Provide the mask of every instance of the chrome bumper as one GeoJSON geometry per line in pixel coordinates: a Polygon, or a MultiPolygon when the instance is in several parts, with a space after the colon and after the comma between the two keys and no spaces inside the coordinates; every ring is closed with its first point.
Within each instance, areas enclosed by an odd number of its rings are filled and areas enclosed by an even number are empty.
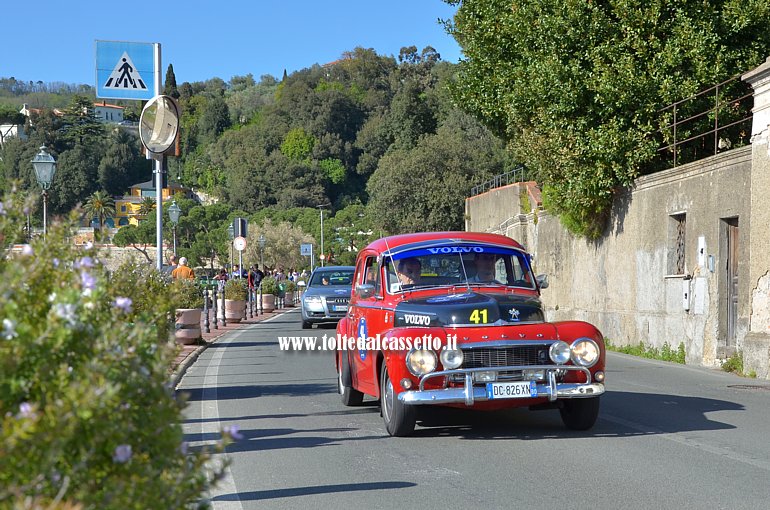
{"type": "Polygon", "coordinates": [[[487,368],[457,369],[430,373],[420,377],[419,390],[404,391],[398,394],[398,399],[406,405],[427,405],[438,404],[461,403],[471,407],[475,402],[488,401],[486,383],[475,383],[480,385],[474,387],[473,374],[477,372],[494,372],[528,370],[545,370],[546,381],[536,384],[537,390],[537,398],[547,397],[549,401],[554,401],[560,398],[587,398],[599,396],[605,392],[604,383],[560,383],[556,381],[556,372],[560,370],[584,372],[587,381],[591,381],[591,376],[589,370],[583,367],[569,366],[539,366],[516,366],[487,368]],[[463,373],[465,377],[464,387],[425,390],[424,385],[426,380],[463,373]]]}

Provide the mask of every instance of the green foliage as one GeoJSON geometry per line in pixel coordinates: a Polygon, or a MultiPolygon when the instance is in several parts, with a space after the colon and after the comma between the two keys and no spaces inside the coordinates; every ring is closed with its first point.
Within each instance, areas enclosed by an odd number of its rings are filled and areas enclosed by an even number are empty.
{"type": "Polygon", "coordinates": [[[602,232],[614,194],[619,188],[630,185],[635,177],[653,169],[650,165],[663,138],[656,133],[661,121],[659,109],[762,63],[770,50],[770,33],[764,27],[770,11],[769,2],[683,0],[596,2],[566,2],[551,0],[512,3],[502,0],[474,0],[461,2],[454,20],[446,25],[462,48],[465,56],[454,89],[455,99],[506,140],[514,158],[536,174],[537,180],[550,188],[552,211],[561,214],[568,229],[593,238],[602,232]]]}
{"type": "Polygon", "coordinates": [[[741,351],[736,351],[734,354],[722,362],[721,368],[726,372],[730,372],[739,375],[744,375],[744,361],[743,356],[741,351]]]}
{"type": "Polygon", "coordinates": [[[646,346],[641,340],[638,345],[624,346],[619,346],[615,345],[609,340],[605,338],[605,345],[607,350],[619,352],[635,356],[672,362],[682,364],[686,364],[686,354],[684,342],[681,342],[675,351],[668,342],[665,341],[661,349],[650,346],[646,346]]]}
{"type": "MultiPolygon", "coordinates": [[[[210,456],[204,452],[186,452],[181,425],[183,404],[168,385],[168,367],[177,350],[170,340],[169,315],[173,311],[171,294],[156,272],[128,265],[111,274],[97,261],[94,249],[74,249],[68,236],[72,223],[51,226],[46,241],[39,237],[20,251],[6,252],[0,258],[0,276],[5,284],[0,291],[0,454],[3,466],[0,472],[0,508],[28,508],[31,500],[46,508],[56,499],[62,506],[111,509],[144,508],[188,508],[197,504],[222,470],[206,464],[210,456]]],[[[21,196],[4,196],[0,224],[0,239],[14,239],[25,222],[21,196]]]]}
{"type": "Polygon", "coordinates": [[[172,289],[174,305],[176,309],[190,309],[203,308],[203,300],[202,291],[194,279],[177,279],[172,284],[172,289]]]}
{"type": "Polygon", "coordinates": [[[262,279],[261,284],[262,293],[266,295],[278,295],[278,288],[276,278],[269,276],[262,279]]]}
{"type": "Polygon", "coordinates": [[[341,184],[345,179],[346,169],[340,160],[329,158],[319,162],[319,164],[327,178],[334,184],[341,184]]]}
{"type": "Polygon", "coordinates": [[[285,291],[288,292],[295,292],[297,287],[296,283],[290,280],[287,280],[283,283],[285,283],[285,291]]]}
{"type": "Polygon", "coordinates": [[[281,145],[281,153],[289,159],[297,161],[303,161],[308,160],[315,144],[315,138],[311,135],[307,134],[302,128],[296,128],[289,131],[286,135],[284,141],[281,145]]]}
{"type": "Polygon", "coordinates": [[[114,218],[115,214],[115,203],[113,199],[103,191],[97,191],[90,196],[83,207],[84,212],[88,220],[97,219],[100,228],[102,228],[108,219],[114,218]]]}
{"type": "Polygon", "coordinates": [[[232,300],[246,300],[247,296],[248,288],[247,280],[244,278],[230,278],[225,284],[224,292],[225,296],[225,299],[232,300]]]}

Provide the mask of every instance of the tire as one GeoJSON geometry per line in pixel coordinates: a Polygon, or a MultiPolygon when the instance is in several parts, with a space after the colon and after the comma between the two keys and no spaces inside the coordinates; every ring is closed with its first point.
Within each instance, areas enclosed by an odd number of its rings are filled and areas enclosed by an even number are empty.
{"type": "Polygon", "coordinates": [[[349,386],[351,380],[350,375],[349,365],[345,354],[340,355],[346,357],[340,359],[340,365],[338,371],[338,389],[343,405],[350,407],[362,405],[364,394],[358,391],[349,386]]]}
{"type": "Polygon", "coordinates": [[[388,373],[386,363],[383,361],[380,380],[380,397],[381,411],[387,432],[392,436],[400,437],[409,436],[414,432],[416,421],[416,409],[411,406],[406,405],[398,400],[388,373]]]}
{"type": "Polygon", "coordinates": [[[584,431],[593,427],[598,417],[600,405],[600,400],[598,396],[593,398],[575,399],[569,399],[564,401],[564,406],[560,410],[561,417],[564,424],[570,430],[584,431]]]}
{"type": "Polygon", "coordinates": [[[312,329],[312,323],[308,321],[303,320],[302,323],[302,329],[312,329]]]}

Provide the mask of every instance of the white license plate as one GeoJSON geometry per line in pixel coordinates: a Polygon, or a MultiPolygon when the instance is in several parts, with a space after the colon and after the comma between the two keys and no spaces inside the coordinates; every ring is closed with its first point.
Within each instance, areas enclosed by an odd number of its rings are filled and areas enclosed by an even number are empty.
{"type": "Polygon", "coordinates": [[[487,390],[487,398],[491,400],[498,399],[525,398],[532,398],[537,397],[537,389],[535,381],[524,381],[522,382],[496,383],[488,383],[486,388],[487,390]]]}
{"type": "Polygon", "coordinates": [[[344,305],[337,305],[333,306],[333,311],[347,311],[348,307],[344,305]]]}

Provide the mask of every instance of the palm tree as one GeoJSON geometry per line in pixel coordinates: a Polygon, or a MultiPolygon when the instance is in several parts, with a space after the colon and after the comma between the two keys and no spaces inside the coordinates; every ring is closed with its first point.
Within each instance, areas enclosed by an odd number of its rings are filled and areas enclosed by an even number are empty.
{"type": "Polygon", "coordinates": [[[156,202],[154,198],[150,197],[145,197],[140,204],[138,211],[138,215],[145,218],[153,211],[154,211],[156,206],[156,202]]]}
{"type": "Polygon", "coordinates": [[[109,219],[114,218],[116,213],[114,199],[102,191],[97,191],[89,197],[83,207],[87,217],[92,219],[94,218],[98,220],[99,224],[99,229],[101,230],[105,222],[109,219]]]}

